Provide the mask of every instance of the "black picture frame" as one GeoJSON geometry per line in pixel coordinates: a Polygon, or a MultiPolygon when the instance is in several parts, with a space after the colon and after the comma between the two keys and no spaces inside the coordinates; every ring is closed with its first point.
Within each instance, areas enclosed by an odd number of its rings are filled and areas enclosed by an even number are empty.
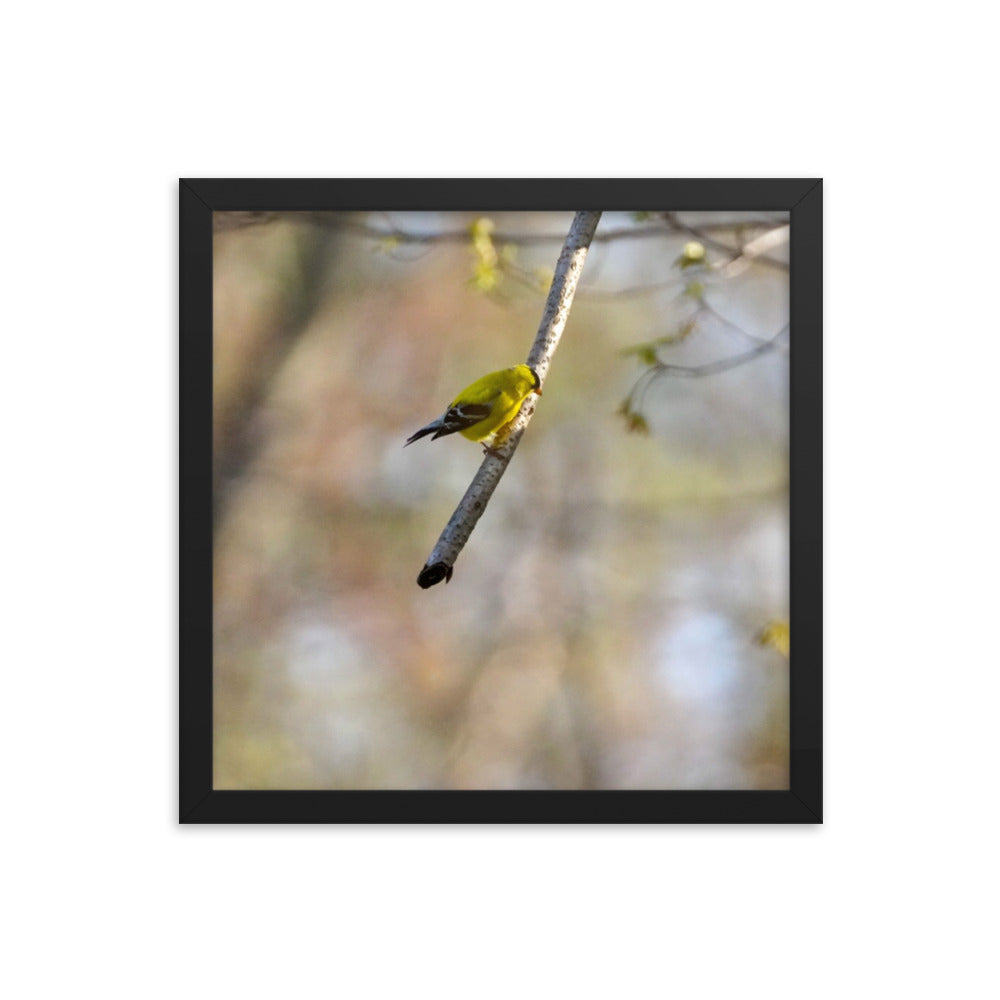
{"type": "Polygon", "coordinates": [[[179,433],[179,820],[187,823],[821,823],[822,816],[822,182],[817,179],[641,179],[593,180],[427,179],[182,179],[179,184],[180,247],[179,433]],[[790,324],[795,333],[790,351],[790,589],[794,642],[790,662],[790,788],[785,791],[234,791],[213,789],[212,578],[212,216],[214,211],[417,210],[643,210],[647,209],[790,211],[790,324]]]}

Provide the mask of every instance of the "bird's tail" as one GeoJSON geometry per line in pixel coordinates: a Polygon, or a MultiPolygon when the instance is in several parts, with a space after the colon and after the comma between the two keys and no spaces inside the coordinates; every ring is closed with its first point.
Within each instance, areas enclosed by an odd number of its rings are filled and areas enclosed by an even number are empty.
{"type": "Polygon", "coordinates": [[[440,429],[443,421],[439,418],[416,432],[407,439],[403,447],[405,447],[419,439],[440,429]]]}

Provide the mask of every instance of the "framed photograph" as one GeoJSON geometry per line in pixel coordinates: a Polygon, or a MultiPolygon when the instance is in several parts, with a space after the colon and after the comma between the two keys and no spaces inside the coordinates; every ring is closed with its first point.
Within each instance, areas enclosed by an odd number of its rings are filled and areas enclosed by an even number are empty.
{"type": "Polygon", "coordinates": [[[696,180],[195,180],[180,181],[180,822],[187,823],[817,823],[822,822],[822,185],[818,179],[696,180]]]}

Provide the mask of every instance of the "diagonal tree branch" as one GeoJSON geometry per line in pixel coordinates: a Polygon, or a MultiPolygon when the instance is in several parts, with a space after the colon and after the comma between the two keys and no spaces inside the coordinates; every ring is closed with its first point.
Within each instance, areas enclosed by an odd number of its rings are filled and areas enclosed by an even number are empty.
{"type": "MultiPolygon", "coordinates": [[[[495,447],[495,453],[487,454],[472,481],[417,578],[418,584],[425,589],[451,578],[456,561],[503,475],[534,412],[536,396],[530,395],[514,420],[504,441],[495,447]]],[[[598,211],[580,211],[574,218],[560,254],[538,332],[527,359],[527,364],[536,371],[543,386],[552,359],[565,326],[587,253],[602,213],[598,211]]]]}
{"type": "Polygon", "coordinates": [[[675,231],[684,233],[693,237],[706,245],[726,254],[729,259],[721,269],[726,276],[731,276],[743,269],[740,264],[745,254],[749,258],[775,269],[785,271],[789,270],[789,264],[769,257],[763,251],[783,242],[787,242],[789,226],[780,224],[762,236],[741,247],[735,247],[710,235],[711,227],[692,226],[680,221],[674,212],[663,212],[663,218],[675,231]]]}

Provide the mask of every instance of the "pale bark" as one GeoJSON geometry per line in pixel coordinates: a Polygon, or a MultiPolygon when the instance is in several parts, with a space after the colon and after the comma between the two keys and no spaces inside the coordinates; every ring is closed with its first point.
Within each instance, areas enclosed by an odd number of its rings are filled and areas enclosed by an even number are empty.
{"type": "MultiPolygon", "coordinates": [[[[534,412],[538,397],[531,393],[510,427],[510,431],[503,441],[494,445],[494,453],[488,453],[418,576],[417,583],[425,589],[443,580],[450,580],[455,562],[487,505],[509,463],[534,412]]],[[[543,386],[552,359],[567,321],[571,305],[588,250],[601,215],[600,211],[581,211],[576,214],[559,256],[540,326],[526,363],[537,372],[543,386]]]]}

